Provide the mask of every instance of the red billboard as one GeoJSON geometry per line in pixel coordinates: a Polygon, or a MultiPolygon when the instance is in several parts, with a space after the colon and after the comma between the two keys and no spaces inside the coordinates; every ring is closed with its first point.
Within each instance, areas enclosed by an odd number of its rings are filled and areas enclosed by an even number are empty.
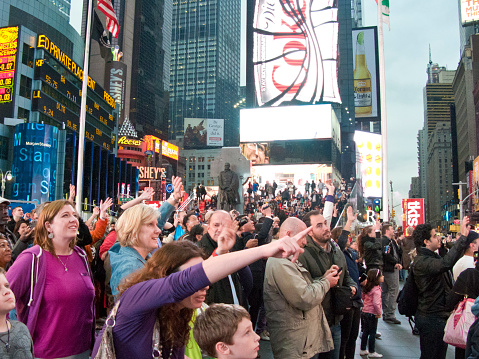
{"type": "Polygon", "coordinates": [[[407,227],[411,227],[415,228],[417,225],[425,223],[425,217],[424,198],[418,199],[402,199],[403,215],[403,229],[406,229],[407,227]]]}

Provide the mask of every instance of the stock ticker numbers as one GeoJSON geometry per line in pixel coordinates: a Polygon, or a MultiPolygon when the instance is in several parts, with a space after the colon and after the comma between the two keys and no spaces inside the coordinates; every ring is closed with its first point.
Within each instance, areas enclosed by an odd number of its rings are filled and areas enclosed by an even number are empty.
{"type": "Polygon", "coordinates": [[[8,27],[0,29],[0,104],[11,103],[13,99],[13,91],[16,62],[18,42],[18,27],[8,27]]]}
{"type": "MultiPolygon", "coordinates": [[[[41,90],[34,90],[33,95],[32,108],[59,122],[63,122],[67,128],[77,132],[79,131],[79,117],[81,105],[81,97],[82,91],[61,74],[56,71],[47,63],[41,59],[36,61],[35,75],[35,79],[40,80],[44,83],[41,90]]],[[[102,106],[88,95],[86,105],[86,112],[87,120],[85,124],[85,137],[89,140],[98,144],[108,150],[111,150],[114,146],[114,139],[109,135],[115,126],[115,117],[104,108],[110,106],[106,101],[102,106]]]]}

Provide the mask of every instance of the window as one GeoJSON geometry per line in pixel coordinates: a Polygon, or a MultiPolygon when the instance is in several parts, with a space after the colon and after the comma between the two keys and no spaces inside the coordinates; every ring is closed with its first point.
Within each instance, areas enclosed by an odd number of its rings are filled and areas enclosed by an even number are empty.
{"type": "Polygon", "coordinates": [[[25,119],[27,122],[29,119],[29,117],[30,111],[26,109],[19,107],[18,110],[17,118],[20,119],[25,119]]]}
{"type": "Polygon", "coordinates": [[[23,43],[23,48],[22,63],[32,68],[33,68],[34,54],[34,48],[25,43],[23,43]]]}
{"type": "Polygon", "coordinates": [[[20,84],[20,93],[19,91],[20,96],[30,99],[31,98],[32,80],[29,78],[23,75],[21,75],[20,84]]]}

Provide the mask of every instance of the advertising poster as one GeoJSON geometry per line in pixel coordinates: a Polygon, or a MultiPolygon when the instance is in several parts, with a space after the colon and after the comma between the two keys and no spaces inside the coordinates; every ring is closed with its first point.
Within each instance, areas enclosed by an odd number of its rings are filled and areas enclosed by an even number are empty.
{"type": "Polygon", "coordinates": [[[334,1],[288,0],[255,0],[254,5],[253,30],[253,63],[255,99],[255,106],[276,106],[293,102],[311,103],[328,102],[341,103],[338,86],[337,71],[338,45],[338,10],[334,1]]]}
{"type": "Polygon", "coordinates": [[[179,150],[178,146],[176,146],[168,142],[164,141],[162,141],[162,155],[173,159],[176,160],[178,160],[179,156],[179,150]]]}
{"type": "Polygon", "coordinates": [[[479,0],[460,0],[461,14],[461,18],[463,26],[472,25],[475,24],[473,23],[479,20],[479,0]]]}
{"type": "Polygon", "coordinates": [[[208,119],[207,122],[207,146],[218,146],[222,147],[224,142],[224,119],[208,119]]]}
{"type": "Polygon", "coordinates": [[[425,218],[424,199],[413,199],[402,199],[403,217],[403,228],[404,232],[407,227],[411,227],[415,228],[417,225],[425,223],[425,218]]]}
{"type": "Polygon", "coordinates": [[[206,148],[206,138],[207,134],[206,123],[206,119],[198,118],[184,118],[184,149],[191,149],[206,148]]]}
{"type": "Polygon", "coordinates": [[[368,119],[373,120],[378,118],[379,114],[379,96],[378,69],[377,44],[376,27],[366,28],[352,30],[354,69],[354,89],[355,117],[358,119],[368,119]]]}
{"type": "Polygon", "coordinates": [[[354,140],[356,144],[358,155],[358,169],[360,173],[359,178],[361,178],[364,198],[371,197],[382,197],[382,167],[383,163],[382,158],[382,136],[378,134],[360,131],[355,131],[354,140]]]}

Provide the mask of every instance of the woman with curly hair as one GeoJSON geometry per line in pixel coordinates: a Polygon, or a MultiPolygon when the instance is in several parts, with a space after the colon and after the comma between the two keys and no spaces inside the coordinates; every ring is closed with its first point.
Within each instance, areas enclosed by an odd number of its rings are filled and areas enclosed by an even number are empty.
{"type": "MultiPolygon", "coordinates": [[[[267,245],[217,256],[213,255],[205,261],[203,252],[191,242],[186,241],[167,244],[154,253],[143,268],[129,276],[120,286],[120,296],[115,325],[112,329],[113,341],[117,358],[151,358],[153,352],[159,351],[163,358],[183,358],[185,346],[189,338],[190,328],[189,323],[195,310],[203,304],[209,285],[246,266],[260,259],[274,256],[281,257],[293,256],[293,262],[298,257],[306,235],[312,228],[308,228],[294,237],[285,237],[267,245]],[[153,334],[159,331],[160,340],[157,344],[153,339],[153,334]]],[[[236,227],[231,219],[224,227],[218,239],[218,250],[231,248],[236,240],[236,227]]],[[[104,328],[94,347],[92,358],[96,356],[99,349],[104,328]]]]}

